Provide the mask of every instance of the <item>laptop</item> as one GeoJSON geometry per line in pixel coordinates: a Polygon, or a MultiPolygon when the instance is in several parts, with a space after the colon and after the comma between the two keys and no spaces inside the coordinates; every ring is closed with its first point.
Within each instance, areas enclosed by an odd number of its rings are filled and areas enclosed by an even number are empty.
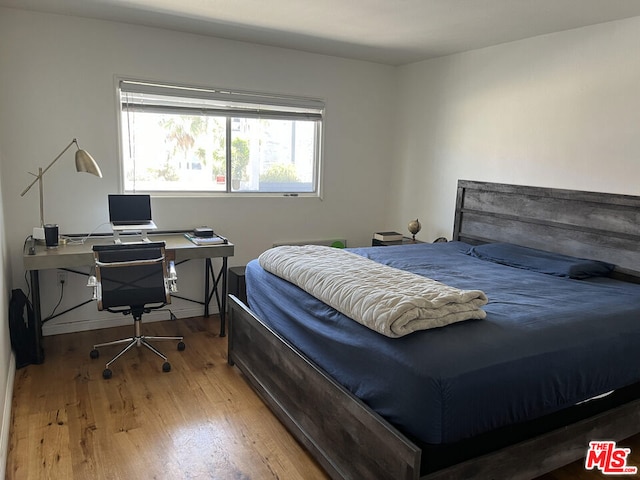
{"type": "Polygon", "coordinates": [[[114,231],[137,230],[147,230],[158,229],[152,219],[151,208],[150,195],[141,195],[137,194],[133,195],[125,194],[109,194],[108,197],[110,222],[114,231]]]}

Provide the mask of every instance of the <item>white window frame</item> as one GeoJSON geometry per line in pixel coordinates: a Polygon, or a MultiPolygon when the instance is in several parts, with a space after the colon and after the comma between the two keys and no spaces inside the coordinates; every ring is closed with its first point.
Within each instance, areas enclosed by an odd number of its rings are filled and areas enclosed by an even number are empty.
{"type": "Polygon", "coordinates": [[[271,196],[312,197],[322,198],[322,159],[324,136],[324,120],[325,104],[323,100],[314,98],[244,91],[226,88],[202,87],[137,79],[115,76],[117,113],[119,172],[120,191],[124,193],[147,193],[157,196],[179,196],[183,197],[204,196],[252,196],[267,197],[271,196]],[[129,146],[129,139],[125,138],[125,133],[122,119],[124,110],[123,105],[122,92],[129,92],[137,97],[134,101],[129,100],[129,106],[149,111],[165,108],[169,111],[191,108],[196,112],[209,111],[197,102],[201,100],[212,106],[212,111],[227,116],[226,149],[226,161],[227,179],[225,191],[213,190],[151,190],[126,188],[124,150],[129,146]],[[230,126],[232,116],[247,118],[302,119],[316,119],[314,149],[312,191],[300,192],[294,191],[270,192],[255,190],[234,191],[231,187],[230,160],[230,126]],[[168,101],[162,106],[158,96],[166,96],[168,101]],[[151,99],[150,104],[143,106],[144,98],[151,99]],[[175,99],[184,99],[184,104],[175,103],[175,99]],[[223,101],[229,108],[220,108],[223,101]]]}

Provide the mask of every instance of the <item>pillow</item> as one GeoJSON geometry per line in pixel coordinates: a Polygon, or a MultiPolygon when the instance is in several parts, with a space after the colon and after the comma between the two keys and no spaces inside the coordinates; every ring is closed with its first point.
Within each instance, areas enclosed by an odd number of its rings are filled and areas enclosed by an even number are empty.
{"type": "Polygon", "coordinates": [[[514,267],[551,275],[576,279],[583,279],[592,277],[609,275],[615,266],[605,262],[579,258],[506,243],[491,243],[473,247],[466,253],[472,256],[481,259],[514,267]]]}

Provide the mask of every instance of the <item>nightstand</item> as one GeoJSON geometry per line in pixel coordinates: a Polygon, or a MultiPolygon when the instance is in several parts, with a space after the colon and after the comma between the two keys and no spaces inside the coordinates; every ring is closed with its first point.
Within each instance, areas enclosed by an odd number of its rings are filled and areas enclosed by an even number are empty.
{"type": "Polygon", "coordinates": [[[384,241],[373,238],[372,241],[372,246],[385,246],[404,245],[408,245],[426,243],[418,240],[413,240],[409,237],[403,237],[403,240],[393,241],[384,241]]]}

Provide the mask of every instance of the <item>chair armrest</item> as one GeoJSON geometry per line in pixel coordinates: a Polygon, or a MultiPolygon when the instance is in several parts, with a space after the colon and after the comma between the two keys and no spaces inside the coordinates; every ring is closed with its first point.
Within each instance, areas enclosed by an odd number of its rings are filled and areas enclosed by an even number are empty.
{"type": "Polygon", "coordinates": [[[168,276],[167,280],[168,284],[168,288],[171,293],[178,293],[177,282],[177,273],[175,267],[175,263],[172,259],[168,263],[168,276]]]}
{"type": "Polygon", "coordinates": [[[97,300],[98,298],[98,294],[99,284],[98,284],[96,276],[92,275],[88,277],[87,286],[88,287],[93,287],[92,300],[97,300]]]}

